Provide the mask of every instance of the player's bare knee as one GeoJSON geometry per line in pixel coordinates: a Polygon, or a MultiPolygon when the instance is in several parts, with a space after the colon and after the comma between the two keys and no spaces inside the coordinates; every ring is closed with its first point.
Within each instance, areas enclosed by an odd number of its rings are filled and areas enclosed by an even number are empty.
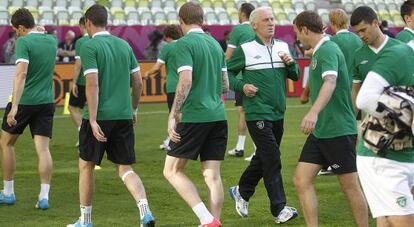
{"type": "Polygon", "coordinates": [[[81,110],[81,109],[77,107],[73,106],[70,106],[69,104],[68,109],[71,114],[79,112],[80,114],[81,110]]]}
{"type": "Polygon", "coordinates": [[[164,168],[163,170],[163,174],[166,179],[168,180],[173,178],[174,176],[174,172],[167,168],[164,168]]]}
{"type": "Polygon", "coordinates": [[[87,161],[84,160],[80,158],[79,160],[78,167],[80,171],[91,171],[94,167],[95,164],[93,162],[87,161]]]}
{"type": "Polygon", "coordinates": [[[220,180],[220,175],[219,173],[212,170],[204,170],[202,174],[206,183],[211,183],[216,182],[220,180]]]}
{"type": "Polygon", "coordinates": [[[50,153],[50,151],[48,147],[37,147],[35,148],[37,153],[40,155],[49,155],[50,153]]]}
{"type": "Polygon", "coordinates": [[[69,105],[68,108],[69,112],[72,113],[74,112],[74,107],[69,105]]]}
{"type": "Polygon", "coordinates": [[[296,188],[296,189],[300,190],[304,188],[305,187],[310,184],[307,179],[306,179],[302,176],[301,176],[298,174],[296,172],[293,178],[293,182],[296,188]]]}
{"type": "Polygon", "coordinates": [[[356,175],[356,173],[351,173],[341,176],[339,174],[340,183],[342,191],[347,194],[353,194],[356,192],[361,190],[360,184],[359,183],[358,178],[356,175]]]}
{"type": "Polygon", "coordinates": [[[10,137],[2,135],[0,139],[0,144],[3,149],[11,148],[14,147],[14,142],[10,137]]]}

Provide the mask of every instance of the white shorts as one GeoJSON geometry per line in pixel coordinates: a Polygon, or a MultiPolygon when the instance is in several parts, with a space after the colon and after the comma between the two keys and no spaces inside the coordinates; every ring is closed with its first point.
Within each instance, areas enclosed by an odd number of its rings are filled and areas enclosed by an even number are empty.
{"type": "Polygon", "coordinates": [[[358,156],[357,157],[357,165],[358,173],[364,193],[371,211],[373,218],[384,216],[407,215],[414,214],[414,199],[410,189],[414,186],[414,163],[399,162],[383,158],[376,157],[358,156]]]}

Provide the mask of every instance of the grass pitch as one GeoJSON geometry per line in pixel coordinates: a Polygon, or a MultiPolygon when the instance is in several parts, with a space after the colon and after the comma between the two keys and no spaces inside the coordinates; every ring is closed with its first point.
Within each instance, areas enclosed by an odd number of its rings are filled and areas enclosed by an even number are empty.
{"type": "MultiPolygon", "coordinates": [[[[77,220],[79,216],[78,181],[78,171],[77,167],[78,153],[75,144],[77,140],[77,130],[69,117],[61,115],[63,109],[57,108],[55,115],[53,138],[50,145],[54,167],[50,198],[50,209],[46,211],[41,211],[34,208],[40,188],[37,170],[37,159],[32,140],[28,129],[20,138],[16,147],[16,161],[15,190],[17,201],[13,206],[0,206],[0,226],[4,227],[19,226],[64,226],[77,220]]],[[[135,171],[139,174],[144,183],[151,209],[157,221],[157,226],[198,226],[198,220],[191,210],[164,178],[162,172],[165,154],[159,147],[166,134],[167,108],[165,103],[160,104],[141,104],[136,129],[136,150],[137,162],[134,166],[135,171]]],[[[137,226],[139,221],[137,207],[118,176],[116,175],[114,166],[105,159],[102,164],[102,169],[95,172],[96,184],[95,196],[93,203],[93,220],[94,226],[137,226]]],[[[274,222],[269,210],[269,204],[263,182],[259,183],[256,193],[250,200],[249,211],[249,218],[240,218],[235,211],[233,203],[228,193],[228,188],[236,184],[242,172],[248,164],[243,158],[226,157],[222,165],[222,176],[225,192],[225,200],[221,220],[224,226],[250,227],[275,226],[274,222]]],[[[287,197],[288,205],[296,207],[300,213],[298,218],[283,226],[305,226],[298,199],[292,181],[294,171],[301,149],[306,137],[300,131],[300,123],[310,105],[300,105],[298,99],[288,98],[285,120],[285,130],[281,147],[284,183],[287,197]]],[[[319,203],[319,218],[320,226],[332,227],[337,226],[345,227],[354,226],[350,210],[335,176],[317,177],[316,186],[319,203]]],[[[228,149],[232,149],[237,141],[237,123],[238,117],[232,101],[226,102],[229,130],[228,149]]],[[[198,161],[190,161],[185,171],[195,183],[204,202],[206,198],[206,191],[200,171],[200,165],[198,161]]],[[[248,156],[254,150],[250,137],[246,142],[245,152],[248,156]]],[[[4,111],[0,111],[2,117],[4,111]]]]}

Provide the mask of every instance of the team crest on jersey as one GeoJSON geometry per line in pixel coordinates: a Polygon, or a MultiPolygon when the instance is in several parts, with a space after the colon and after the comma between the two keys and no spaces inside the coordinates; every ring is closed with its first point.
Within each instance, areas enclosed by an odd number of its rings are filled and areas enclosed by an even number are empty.
{"type": "Polygon", "coordinates": [[[315,70],[317,65],[317,59],[315,58],[313,59],[312,60],[311,64],[312,70],[315,70]]]}
{"type": "Polygon", "coordinates": [[[258,129],[263,129],[264,127],[264,121],[259,121],[255,123],[257,124],[256,125],[258,129]]]}
{"type": "Polygon", "coordinates": [[[404,196],[400,196],[402,197],[398,197],[396,201],[396,202],[400,207],[404,208],[407,204],[407,198],[404,196]]]}

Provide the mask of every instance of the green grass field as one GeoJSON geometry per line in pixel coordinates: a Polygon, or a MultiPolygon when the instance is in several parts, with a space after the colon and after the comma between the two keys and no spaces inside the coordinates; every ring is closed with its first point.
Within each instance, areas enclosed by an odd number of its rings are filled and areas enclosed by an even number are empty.
{"type": "MultiPolygon", "coordinates": [[[[75,144],[77,140],[77,130],[68,116],[62,116],[62,109],[58,108],[55,115],[53,138],[50,146],[54,163],[54,167],[50,198],[50,209],[46,211],[38,211],[34,207],[40,187],[37,170],[37,160],[30,134],[28,130],[20,137],[16,149],[16,161],[15,190],[17,201],[14,206],[0,206],[0,226],[4,227],[15,226],[64,226],[75,221],[79,215],[78,184],[78,171],[77,167],[78,153],[75,144]]],[[[157,226],[198,226],[198,220],[191,210],[164,178],[162,174],[165,153],[157,148],[166,135],[166,121],[167,117],[166,104],[141,104],[136,130],[136,149],[137,163],[133,166],[144,182],[151,209],[157,219],[157,226]]],[[[114,166],[106,160],[102,164],[103,169],[96,172],[96,187],[93,205],[93,222],[95,226],[138,226],[138,210],[132,198],[127,191],[120,178],[116,175],[114,166]]],[[[227,157],[222,164],[222,177],[225,190],[225,200],[221,220],[224,226],[250,227],[263,226],[276,226],[269,210],[269,204],[263,183],[260,182],[255,195],[250,199],[249,218],[242,218],[237,215],[227,189],[236,184],[242,172],[249,163],[240,158],[227,157]]],[[[285,120],[285,131],[281,146],[284,181],[288,204],[297,208],[300,212],[298,218],[284,225],[289,226],[305,226],[298,199],[292,182],[292,178],[299,154],[306,137],[299,130],[300,121],[308,109],[308,105],[300,105],[297,99],[289,98],[285,120]]],[[[319,216],[320,226],[332,227],[337,226],[354,226],[350,210],[335,176],[317,177],[316,185],[319,202],[319,216]]],[[[237,113],[231,101],[227,102],[229,131],[228,150],[235,146],[237,138],[237,113]]],[[[206,191],[200,172],[200,165],[198,161],[188,163],[186,171],[190,178],[195,182],[204,201],[206,197],[206,191]]],[[[253,150],[251,139],[247,139],[246,148],[247,155],[253,150]]],[[[4,111],[0,111],[2,117],[4,111]]]]}

